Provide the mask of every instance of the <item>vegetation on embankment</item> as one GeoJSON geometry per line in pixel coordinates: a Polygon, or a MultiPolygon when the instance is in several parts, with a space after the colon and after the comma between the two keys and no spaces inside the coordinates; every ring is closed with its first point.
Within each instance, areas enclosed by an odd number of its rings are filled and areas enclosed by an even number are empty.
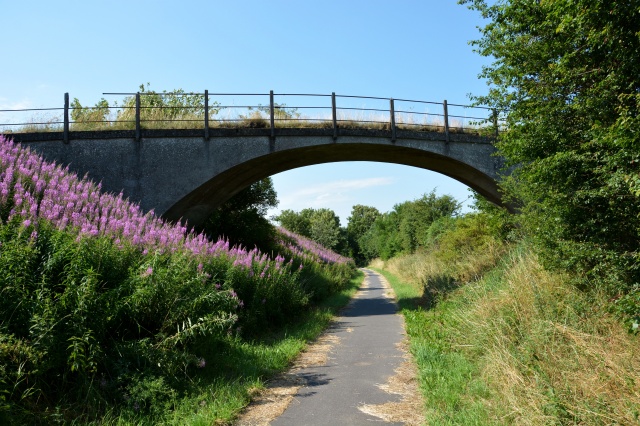
{"type": "Polygon", "coordinates": [[[547,271],[541,265],[530,244],[524,241],[508,243],[489,229],[487,213],[476,213],[457,219],[457,223],[440,236],[439,242],[416,253],[398,256],[385,261],[378,259],[371,264],[386,276],[395,290],[406,324],[411,350],[419,370],[419,381],[425,400],[425,424],[485,425],[496,424],[635,424],[640,422],[640,364],[638,337],[628,333],[618,317],[612,314],[607,296],[597,292],[585,292],[575,287],[569,274],[547,271]]]}
{"type": "Polygon", "coordinates": [[[118,196],[101,193],[99,186],[77,176],[0,137],[0,424],[14,424],[106,422],[128,422],[142,424],[181,423],[186,413],[207,413],[205,423],[231,418],[247,401],[250,390],[279,368],[283,369],[308,338],[316,336],[328,320],[329,311],[322,307],[331,297],[344,302],[343,292],[353,287],[354,263],[283,231],[274,245],[280,252],[270,255],[191,232],[181,226],[168,224],[118,196]]]}
{"type": "Polygon", "coordinates": [[[481,15],[487,22],[480,30],[480,39],[470,42],[489,62],[478,75],[489,83],[488,94],[474,98],[478,103],[498,109],[505,120],[507,131],[501,133],[497,143],[498,152],[507,160],[511,175],[500,183],[505,196],[518,208],[518,222],[524,233],[533,243],[540,260],[547,269],[568,273],[575,285],[582,290],[608,294],[616,310],[623,315],[630,330],[640,331],[640,134],[640,0],[600,3],[584,0],[539,1],[519,0],[500,1],[458,0],[481,15]]]}

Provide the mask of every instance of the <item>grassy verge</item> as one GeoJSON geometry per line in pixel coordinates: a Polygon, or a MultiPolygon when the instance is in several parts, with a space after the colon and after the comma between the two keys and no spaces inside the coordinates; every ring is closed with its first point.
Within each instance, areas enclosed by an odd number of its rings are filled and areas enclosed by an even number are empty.
{"type": "Polygon", "coordinates": [[[316,338],[326,329],[333,317],[351,298],[363,282],[364,274],[358,270],[344,290],[330,296],[309,312],[283,327],[278,331],[251,341],[233,337],[227,339],[212,341],[203,351],[203,358],[216,361],[207,364],[198,378],[191,383],[185,397],[173,400],[173,406],[162,412],[169,413],[162,416],[139,415],[131,411],[107,417],[94,424],[107,425],[120,425],[125,424],[148,425],[156,424],[179,425],[185,424],[194,425],[228,424],[250,400],[253,394],[264,388],[268,379],[287,368],[308,343],[316,338]]]}
{"type": "Polygon", "coordinates": [[[477,280],[465,283],[437,300],[426,310],[422,301],[426,292],[423,284],[400,279],[386,270],[380,270],[395,289],[411,341],[411,349],[419,370],[421,389],[425,399],[425,423],[430,425],[539,424],[637,424],[640,420],[640,347],[637,337],[627,334],[617,319],[602,308],[607,302],[597,294],[579,291],[569,284],[568,277],[544,271],[536,257],[525,246],[508,252],[497,265],[477,280]]]}

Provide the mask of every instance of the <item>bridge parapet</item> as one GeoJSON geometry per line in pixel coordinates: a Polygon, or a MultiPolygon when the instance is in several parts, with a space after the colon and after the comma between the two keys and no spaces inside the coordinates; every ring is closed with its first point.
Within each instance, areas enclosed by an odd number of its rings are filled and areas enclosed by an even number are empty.
{"type": "Polygon", "coordinates": [[[355,128],[389,130],[393,141],[399,130],[440,131],[448,138],[451,133],[465,133],[497,135],[499,125],[497,112],[486,107],[440,102],[361,96],[326,94],[276,94],[272,91],[268,94],[247,94],[209,93],[206,89],[204,93],[166,92],[102,93],[111,96],[126,96],[120,103],[110,104],[104,99],[93,107],[82,107],[77,99],[70,105],[68,92],[64,98],[64,106],[59,108],[43,108],[0,110],[0,129],[12,133],[61,131],[65,142],[73,139],[71,132],[86,130],[131,130],[137,142],[144,136],[151,137],[148,129],[199,129],[206,141],[220,128],[259,127],[269,129],[269,137],[275,137],[278,128],[307,128],[311,127],[331,129],[333,138],[337,138],[341,130],[355,128]],[[50,114],[37,120],[23,121],[24,113],[50,114]],[[283,100],[293,100],[295,105],[287,104],[283,100]],[[262,105],[261,100],[268,102],[262,105]]]}

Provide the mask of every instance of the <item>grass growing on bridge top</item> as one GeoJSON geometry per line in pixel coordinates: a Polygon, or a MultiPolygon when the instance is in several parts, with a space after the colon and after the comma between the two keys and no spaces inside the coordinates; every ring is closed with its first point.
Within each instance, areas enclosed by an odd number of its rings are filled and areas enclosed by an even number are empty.
{"type": "MultiPolygon", "coordinates": [[[[204,129],[204,117],[192,116],[185,116],[175,119],[149,116],[141,120],[141,129],[204,129]]],[[[209,122],[209,128],[270,128],[270,122],[269,117],[259,115],[242,118],[220,118],[212,117],[209,122]]],[[[365,129],[391,131],[391,123],[377,117],[352,117],[345,115],[337,119],[337,129],[365,129]]],[[[70,123],[70,131],[131,130],[135,130],[135,121],[125,121],[121,120],[110,122],[85,120],[70,123]]],[[[330,118],[278,119],[274,120],[274,128],[333,129],[333,124],[330,118]]],[[[40,119],[34,118],[32,125],[28,123],[13,129],[4,129],[3,133],[8,135],[12,133],[62,132],[63,128],[58,119],[51,119],[49,123],[42,123],[40,119]]],[[[443,123],[436,120],[428,122],[417,122],[408,117],[396,121],[396,129],[421,132],[445,132],[445,127],[443,123]]],[[[477,125],[469,125],[463,126],[460,121],[451,121],[449,128],[449,133],[460,133],[478,135],[490,135],[492,131],[477,125]]]]}
{"type": "MultiPolygon", "coordinates": [[[[135,111],[131,109],[123,110],[114,115],[101,110],[93,110],[89,109],[78,115],[70,122],[70,131],[131,130],[135,130],[135,111]]],[[[141,111],[140,123],[141,129],[204,129],[204,115],[185,112],[170,114],[161,108],[143,109],[141,111]]],[[[270,128],[270,113],[254,109],[243,112],[222,109],[209,114],[209,128],[270,128]]],[[[391,131],[390,114],[361,111],[345,112],[340,110],[336,118],[338,129],[365,129],[391,131]]],[[[333,121],[331,115],[304,116],[300,114],[280,113],[277,108],[274,115],[274,128],[304,128],[333,129],[333,121]]],[[[395,116],[396,129],[421,132],[446,132],[443,118],[439,115],[416,115],[409,113],[402,113],[395,116]]],[[[18,126],[9,126],[2,130],[6,134],[16,133],[57,132],[63,131],[62,119],[58,116],[52,117],[31,117],[26,124],[18,126]]],[[[453,118],[449,120],[449,132],[479,135],[492,135],[496,132],[485,123],[453,118]]]]}

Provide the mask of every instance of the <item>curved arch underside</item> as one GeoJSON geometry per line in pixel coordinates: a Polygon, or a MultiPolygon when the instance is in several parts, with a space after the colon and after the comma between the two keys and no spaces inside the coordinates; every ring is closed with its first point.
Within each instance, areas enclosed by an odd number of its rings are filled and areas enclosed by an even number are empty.
{"type": "Polygon", "coordinates": [[[366,161],[392,163],[416,167],[437,172],[452,178],[470,187],[497,205],[504,205],[496,180],[497,173],[491,176],[464,162],[445,155],[411,147],[387,144],[337,143],[308,146],[278,151],[259,156],[229,168],[213,177],[171,206],[163,215],[167,219],[174,221],[180,220],[185,221],[194,226],[201,224],[220,205],[240,191],[257,181],[275,174],[296,168],[326,163],[348,161],[366,161]]]}

